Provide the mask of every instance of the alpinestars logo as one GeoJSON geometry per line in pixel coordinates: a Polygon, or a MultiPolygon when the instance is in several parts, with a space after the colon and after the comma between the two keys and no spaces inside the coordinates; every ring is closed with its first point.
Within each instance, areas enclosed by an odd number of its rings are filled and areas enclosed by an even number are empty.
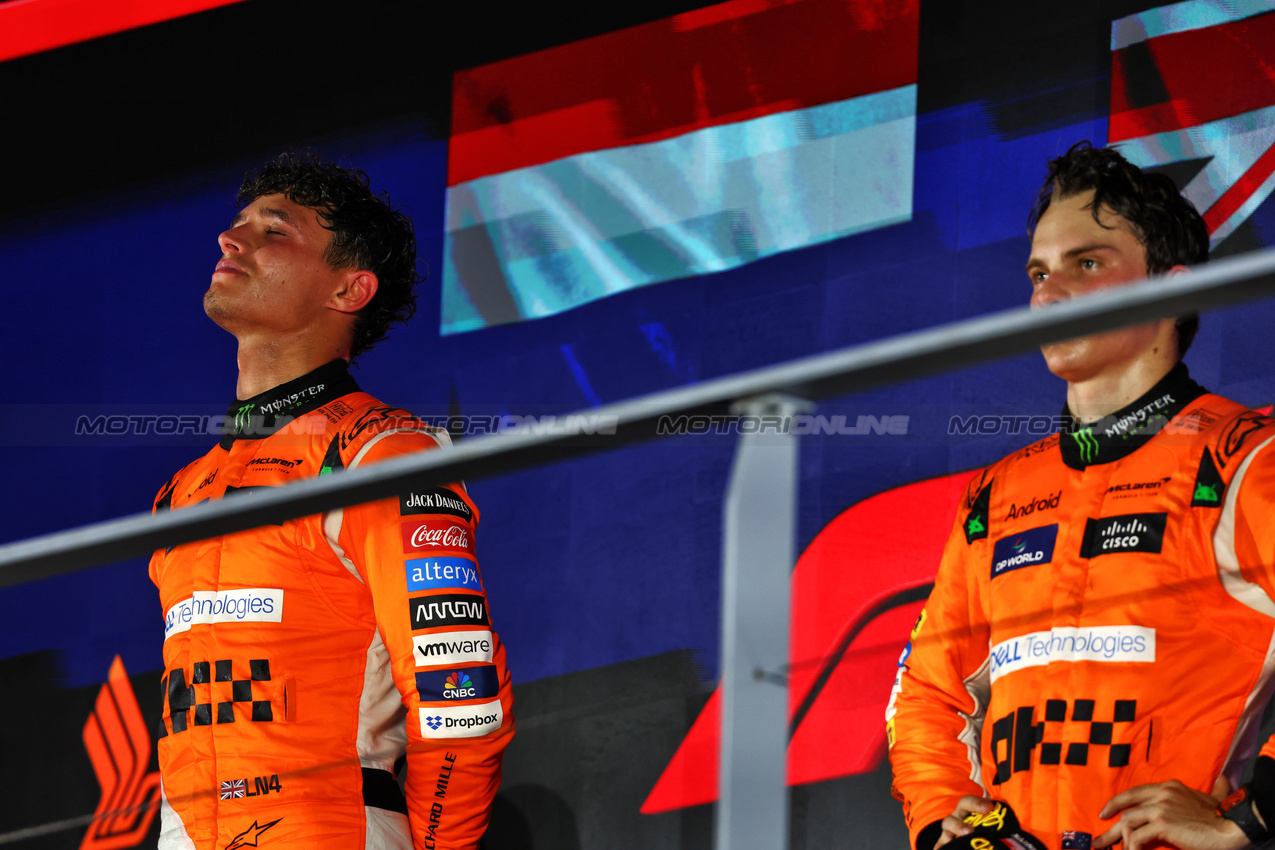
{"type": "Polygon", "coordinates": [[[158,810],[160,775],[158,771],[147,773],[146,768],[153,750],[150,736],[121,658],[116,656],[83,731],[84,744],[102,790],[102,795],[81,845],[81,850],[104,850],[133,847],[144,839],[158,810]]]}
{"type": "Polygon", "coordinates": [[[241,833],[235,836],[224,850],[238,850],[245,847],[258,847],[260,835],[267,831],[280,822],[283,818],[279,818],[264,825],[259,825],[255,819],[253,824],[241,833]]]}

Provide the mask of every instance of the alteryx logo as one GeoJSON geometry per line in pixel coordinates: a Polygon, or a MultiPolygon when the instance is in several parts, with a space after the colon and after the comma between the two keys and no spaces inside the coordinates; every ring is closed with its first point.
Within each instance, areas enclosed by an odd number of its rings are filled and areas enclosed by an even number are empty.
{"type": "Polygon", "coordinates": [[[468,558],[458,557],[426,558],[405,561],[405,567],[408,590],[412,591],[445,588],[462,588],[482,591],[481,580],[476,562],[468,558]]]}
{"type": "Polygon", "coordinates": [[[1030,566],[1035,566],[1051,562],[1058,529],[1057,523],[1032,529],[998,539],[994,546],[991,573],[993,579],[1007,572],[1030,566]]]}

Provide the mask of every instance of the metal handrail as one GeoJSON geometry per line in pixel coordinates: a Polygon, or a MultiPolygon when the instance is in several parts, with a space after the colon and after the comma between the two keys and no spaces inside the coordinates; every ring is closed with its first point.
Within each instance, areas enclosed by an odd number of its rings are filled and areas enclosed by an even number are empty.
{"type": "Polygon", "coordinates": [[[402,489],[491,476],[657,437],[661,417],[688,415],[729,415],[732,402],[768,393],[784,393],[812,400],[839,395],[1003,357],[1049,343],[1153,319],[1182,315],[1275,293],[1275,251],[1262,251],[1214,262],[1190,274],[1146,280],[1034,311],[1016,308],[652,394],[588,410],[579,417],[590,422],[613,421],[615,427],[598,430],[564,428],[553,433],[504,433],[471,438],[458,445],[254,493],[253,498],[218,500],[163,514],[138,514],[0,545],[0,587],[147,554],[154,550],[396,495],[402,489]]]}

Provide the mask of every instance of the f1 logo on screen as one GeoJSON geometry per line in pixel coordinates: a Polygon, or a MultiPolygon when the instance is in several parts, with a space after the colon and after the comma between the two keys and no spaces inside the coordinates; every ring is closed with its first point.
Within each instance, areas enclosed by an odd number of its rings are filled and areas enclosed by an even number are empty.
{"type": "MultiPolygon", "coordinates": [[[[794,618],[790,651],[788,784],[797,785],[872,771],[886,753],[885,711],[896,670],[896,660],[931,588],[940,557],[966,486],[977,472],[963,472],[892,489],[851,506],[823,529],[798,559],[792,578],[792,609],[803,614],[794,618]]],[[[720,732],[720,690],[711,697],[640,809],[644,813],[657,813],[715,801],[718,795],[718,763],[720,732]]]]}

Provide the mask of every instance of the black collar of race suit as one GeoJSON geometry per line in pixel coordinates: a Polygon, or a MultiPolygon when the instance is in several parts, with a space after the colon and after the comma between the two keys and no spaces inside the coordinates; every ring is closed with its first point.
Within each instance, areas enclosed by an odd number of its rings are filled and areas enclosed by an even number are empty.
{"type": "Polygon", "coordinates": [[[297,417],[344,395],[359,391],[359,387],[348,371],[348,363],[343,359],[336,359],[302,376],[246,400],[236,400],[230,405],[222,431],[221,447],[228,449],[236,439],[259,439],[272,435],[297,417]]]}
{"type": "Polygon", "coordinates": [[[1190,378],[1186,365],[1180,362],[1145,394],[1130,404],[1094,423],[1082,424],[1074,419],[1066,403],[1062,412],[1063,427],[1060,436],[1060,446],[1064,462],[1071,468],[1082,470],[1090,465],[1105,464],[1125,457],[1149,441],[1166,424],[1189,404],[1208,391],[1190,378]]]}

